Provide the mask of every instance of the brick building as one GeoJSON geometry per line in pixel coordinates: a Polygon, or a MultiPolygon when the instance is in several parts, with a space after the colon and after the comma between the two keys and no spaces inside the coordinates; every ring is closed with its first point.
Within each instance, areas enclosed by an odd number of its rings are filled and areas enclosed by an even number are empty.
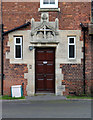
{"type": "Polygon", "coordinates": [[[3,51],[4,63],[3,94],[6,95],[10,95],[11,93],[10,89],[12,85],[24,85],[23,89],[24,95],[33,95],[36,93],[53,93],[57,95],[64,95],[75,94],[77,95],[86,93],[87,95],[91,94],[92,88],[93,79],[92,72],[92,63],[93,47],[93,36],[92,15],[93,17],[92,11],[91,2],[60,2],[57,0],[41,0],[37,2],[22,0],[11,2],[3,0],[2,5],[2,12],[3,28],[4,32],[3,34],[4,38],[3,43],[4,41],[3,47],[4,47],[3,51]]]}

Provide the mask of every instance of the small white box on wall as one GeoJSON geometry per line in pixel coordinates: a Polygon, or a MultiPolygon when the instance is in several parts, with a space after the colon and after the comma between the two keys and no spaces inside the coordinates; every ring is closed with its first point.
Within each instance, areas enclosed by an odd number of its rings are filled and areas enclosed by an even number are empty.
{"type": "Polygon", "coordinates": [[[11,96],[14,97],[22,97],[23,95],[22,86],[20,85],[13,85],[15,86],[11,86],[11,96]]]}

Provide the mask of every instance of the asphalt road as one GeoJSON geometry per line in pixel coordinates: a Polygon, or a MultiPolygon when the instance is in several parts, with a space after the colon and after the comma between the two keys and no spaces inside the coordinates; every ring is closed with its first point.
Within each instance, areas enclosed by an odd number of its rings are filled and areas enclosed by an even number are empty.
{"type": "Polygon", "coordinates": [[[10,101],[12,102],[8,101],[7,101],[2,103],[2,117],[5,118],[91,118],[91,101],[70,101],[62,100],[58,100],[56,101],[10,101]]]}

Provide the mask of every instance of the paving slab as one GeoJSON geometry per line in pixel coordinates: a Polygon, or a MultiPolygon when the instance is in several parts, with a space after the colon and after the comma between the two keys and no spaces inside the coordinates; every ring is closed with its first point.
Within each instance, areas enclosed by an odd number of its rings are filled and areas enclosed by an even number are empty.
{"type": "Polygon", "coordinates": [[[48,95],[38,95],[36,96],[26,96],[26,100],[37,101],[42,101],[55,100],[66,100],[66,97],[64,96],[60,96],[48,95]]]}

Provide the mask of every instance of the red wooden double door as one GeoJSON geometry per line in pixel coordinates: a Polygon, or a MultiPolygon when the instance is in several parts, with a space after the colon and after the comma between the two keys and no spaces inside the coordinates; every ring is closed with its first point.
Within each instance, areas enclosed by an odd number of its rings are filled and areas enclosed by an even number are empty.
{"type": "Polygon", "coordinates": [[[53,48],[36,48],[36,64],[35,62],[36,66],[36,72],[35,76],[36,82],[36,92],[47,92],[54,93],[55,91],[55,49],[53,48]]]}

